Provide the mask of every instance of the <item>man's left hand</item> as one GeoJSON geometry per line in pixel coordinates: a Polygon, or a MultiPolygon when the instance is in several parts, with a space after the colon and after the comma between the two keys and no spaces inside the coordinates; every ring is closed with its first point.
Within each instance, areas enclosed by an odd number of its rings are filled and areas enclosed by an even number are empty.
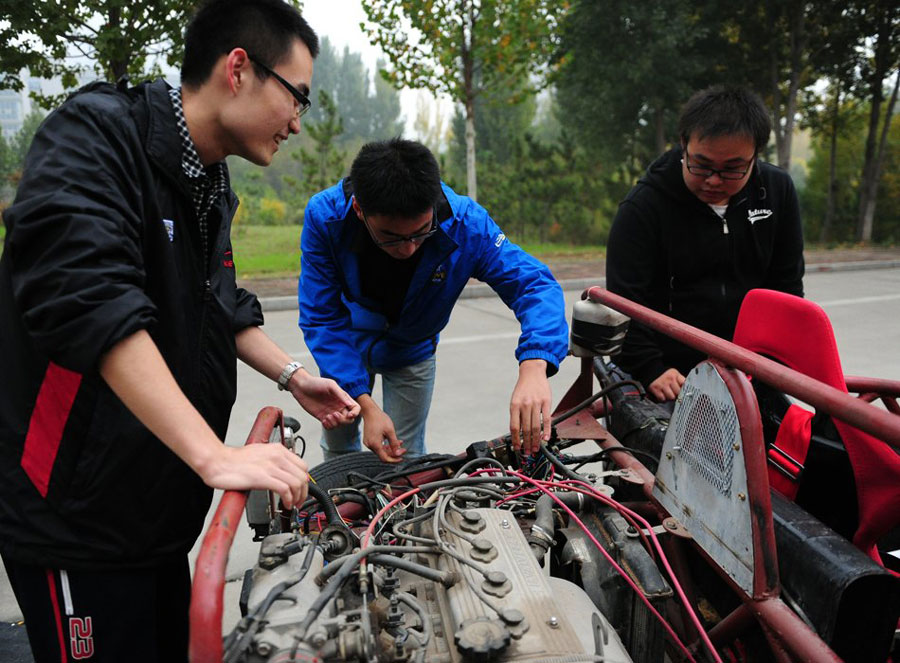
{"type": "Polygon", "coordinates": [[[519,377],[510,401],[510,432],[513,449],[517,449],[521,446],[523,454],[528,455],[537,452],[542,441],[548,441],[550,437],[551,390],[547,376],[547,361],[539,359],[521,361],[519,369],[519,377]]]}
{"type": "Polygon", "coordinates": [[[290,392],[301,406],[310,414],[320,421],[325,429],[332,429],[338,426],[349,423],[356,419],[360,412],[360,406],[332,379],[317,377],[310,374],[302,368],[294,373],[288,385],[290,392]]]}

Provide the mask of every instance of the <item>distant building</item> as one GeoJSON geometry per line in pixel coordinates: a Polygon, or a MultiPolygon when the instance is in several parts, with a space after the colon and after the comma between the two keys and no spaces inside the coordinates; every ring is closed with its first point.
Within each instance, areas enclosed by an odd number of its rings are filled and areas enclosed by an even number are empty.
{"type": "Polygon", "coordinates": [[[32,102],[29,96],[30,91],[40,93],[42,89],[42,82],[40,78],[28,77],[24,88],[20,91],[6,90],[0,90],[0,134],[7,139],[18,132],[22,127],[25,119],[32,110],[32,102]]]}

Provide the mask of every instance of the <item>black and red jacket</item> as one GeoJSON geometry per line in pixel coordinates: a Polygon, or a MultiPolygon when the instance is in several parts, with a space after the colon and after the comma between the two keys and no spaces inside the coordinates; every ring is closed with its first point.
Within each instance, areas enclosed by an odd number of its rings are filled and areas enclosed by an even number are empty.
{"type": "Polygon", "coordinates": [[[44,121],[31,146],[15,203],[2,214],[7,230],[0,274],[0,553],[20,561],[70,568],[143,566],[189,551],[202,527],[212,491],[180,460],[135,419],[98,374],[98,359],[119,341],[141,329],[148,330],[182,390],[218,435],[223,438],[236,393],[236,332],[263,321],[257,298],[236,286],[229,233],[237,201],[230,188],[209,213],[210,259],[204,266],[190,186],[181,166],[182,147],[165,82],[157,81],[124,91],[103,83],[92,85],[70,98],[44,121]]]}
{"type": "MultiPolygon", "coordinates": [[[[766,288],[803,296],[802,278],[804,274],[802,226],[795,187],[787,172],[757,159],[744,187],[730,199],[724,220],[686,188],[682,173],[682,149],[676,148],[658,157],[620,205],[607,242],[606,285],[609,290],[666,315],[731,341],[741,303],[746,293],[752,288],[766,288]]],[[[614,361],[647,386],[672,366],[684,375],[706,356],[633,320],[621,354],[614,361]]]]}

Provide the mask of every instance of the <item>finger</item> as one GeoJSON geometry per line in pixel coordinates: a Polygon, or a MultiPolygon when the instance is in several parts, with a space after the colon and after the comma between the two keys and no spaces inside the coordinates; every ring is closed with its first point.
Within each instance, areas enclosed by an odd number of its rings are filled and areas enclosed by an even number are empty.
{"type": "Polygon", "coordinates": [[[546,398],[542,403],[540,417],[541,415],[542,435],[542,441],[546,442],[550,440],[552,420],[550,412],[551,402],[546,398]]]}
{"type": "Polygon", "coordinates": [[[529,433],[531,453],[537,453],[541,440],[541,410],[538,404],[530,408],[530,428],[529,433]]]}
{"type": "Polygon", "coordinates": [[[360,413],[361,409],[360,405],[355,401],[351,399],[346,407],[345,416],[347,421],[351,421],[358,417],[360,413]]]}
{"type": "Polygon", "coordinates": [[[280,496],[282,502],[286,508],[292,508],[294,503],[292,499],[292,494],[290,488],[287,483],[282,481],[273,479],[270,489],[280,496]]]}
{"type": "Polygon", "coordinates": [[[373,450],[382,461],[389,463],[398,463],[401,459],[393,454],[390,446],[383,443],[373,450]]]}
{"type": "Polygon", "coordinates": [[[510,409],[510,421],[509,426],[511,442],[511,446],[515,451],[519,450],[522,445],[521,430],[521,416],[518,404],[511,404],[510,409]]]}
{"type": "Polygon", "coordinates": [[[402,456],[406,451],[401,440],[397,438],[396,433],[392,430],[385,431],[391,453],[396,457],[402,456]]]}

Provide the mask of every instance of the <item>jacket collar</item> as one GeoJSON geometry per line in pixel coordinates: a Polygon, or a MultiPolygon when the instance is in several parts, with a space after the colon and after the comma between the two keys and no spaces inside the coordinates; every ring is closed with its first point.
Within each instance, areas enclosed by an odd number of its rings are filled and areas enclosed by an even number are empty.
{"type": "Polygon", "coordinates": [[[191,187],[182,167],[182,145],[171,100],[168,92],[169,86],[164,80],[159,79],[143,85],[143,110],[146,114],[145,148],[149,157],[165,176],[173,180],[185,194],[190,195],[191,187]]]}

